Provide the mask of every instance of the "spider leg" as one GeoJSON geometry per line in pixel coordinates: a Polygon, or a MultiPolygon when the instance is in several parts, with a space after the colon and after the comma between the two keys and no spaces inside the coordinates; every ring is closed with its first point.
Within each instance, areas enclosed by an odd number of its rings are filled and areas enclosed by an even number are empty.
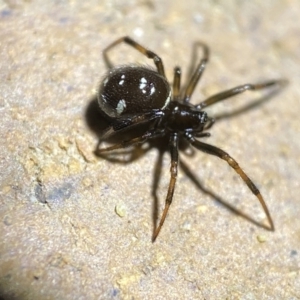
{"type": "Polygon", "coordinates": [[[270,230],[274,231],[274,224],[266,204],[260,192],[253,182],[241,168],[238,164],[229,154],[222,150],[214,146],[204,143],[201,142],[197,140],[192,136],[191,135],[187,135],[186,137],[195,148],[204,152],[218,157],[226,161],[236,172],[236,173],[240,175],[240,176],[249,188],[259,201],[267,217],[270,226],[270,230]]]}
{"type": "Polygon", "coordinates": [[[201,138],[205,137],[209,137],[212,135],[210,133],[206,132],[202,132],[194,134],[195,137],[201,138]]]}
{"type": "Polygon", "coordinates": [[[173,133],[170,138],[170,143],[171,165],[170,172],[171,176],[169,186],[164,208],[163,213],[158,226],[155,230],[152,239],[153,243],[156,239],[163,225],[167,215],[169,209],[172,202],[177,176],[178,162],[178,137],[177,133],[173,133]]]}
{"type": "Polygon", "coordinates": [[[173,99],[176,100],[179,98],[180,90],[181,73],[181,71],[180,67],[176,67],[174,68],[174,72],[173,89],[173,99]]]}
{"type": "Polygon", "coordinates": [[[159,152],[158,157],[156,162],[154,170],[154,174],[153,178],[154,178],[152,186],[152,191],[151,193],[154,200],[153,203],[153,215],[152,213],[153,227],[154,228],[153,235],[157,226],[158,217],[159,199],[157,192],[160,179],[161,179],[162,166],[163,162],[163,156],[164,152],[160,151],[159,152]]]}
{"type": "Polygon", "coordinates": [[[163,63],[161,58],[155,53],[147,49],[130,38],[130,37],[126,36],[118,39],[103,50],[103,54],[104,60],[109,68],[112,68],[113,66],[107,55],[107,52],[112,48],[121,43],[125,43],[131,46],[146,56],[150,59],[152,59],[156,67],[159,74],[165,77],[165,75],[163,63]]]}
{"type": "Polygon", "coordinates": [[[153,109],[153,111],[137,115],[131,116],[126,116],[122,118],[117,119],[117,121],[113,123],[113,124],[103,131],[99,144],[104,140],[108,138],[113,135],[113,134],[122,130],[126,128],[126,129],[142,124],[146,122],[155,121],[159,118],[163,116],[164,113],[162,111],[158,110],[154,111],[153,109]]]}
{"type": "Polygon", "coordinates": [[[280,85],[284,84],[287,81],[281,80],[272,80],[270,81],[269,81],[257,84],[246,84],[239,86],[233,88],[219,93],[212,96],[208,98],[202,102],[197,105],[196,106],[197,109],[201,109],[221,101],[249,90],[253,91],[254,90],[258,90],[266,88],[271,86],[280,85]]]}
{"type": "Polygon", "coordinates": [[[95,149],[95,154],[98,155],[102,153],[119,149],[124,148],[142,143],[143,143],[149,139],[158,137],[164,134],[164,131],[160,131],[153,129],[155,130],[148,131],[141,136],[134,138],[130,140],[126,140],[121,142],[122,143],[115,144],[111,146],[99,149],[100,144],[98,144],[96,151],[95,149]]]}
{"type": "Polygon", "coordinates": [[[204,71],[207,63],[209,59],[209,49],[206,44],[202,43],[203,42],[199,42],[194,46],[198,46],[202,47],[203,51],[203,56],[198,65],[196,69],[191,77],[189,81],[182,101],[186,103],[189,102],[194,90],[204,71]]]}
{"type": "Polygon", "coordinates": [[[207,130],[211,128],[214,124],[215,123],[215,119],[210,117],[208,117],[208,121],[205,125],[203,130],[207,130]]]}

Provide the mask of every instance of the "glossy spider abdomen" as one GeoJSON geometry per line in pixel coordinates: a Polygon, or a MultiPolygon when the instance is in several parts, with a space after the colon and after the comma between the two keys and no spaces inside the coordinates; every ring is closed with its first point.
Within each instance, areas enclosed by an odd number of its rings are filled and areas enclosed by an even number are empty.
{"type": "Polygon", "coordinates": [[[100,86],[98,96],[98,103],[101,110],[110,117],[115,118],[122,117],[127,115],[140,114],[152,110],[158,109],[162,110],[166,108],[171,99],[171,91],[170,86],[166,79],[154,70],[145,67],[129,66],[123,66],[119,68],[111,69],[103,80],[100,86]]]}

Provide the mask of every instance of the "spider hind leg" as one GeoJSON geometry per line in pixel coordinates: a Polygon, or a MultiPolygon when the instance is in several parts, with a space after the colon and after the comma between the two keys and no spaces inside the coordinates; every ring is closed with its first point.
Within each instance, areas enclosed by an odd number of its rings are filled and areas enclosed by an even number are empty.
{"type": "Polygon", "coordinates": [[[217,156],[218,157],[226,161],[235,171],[240,176],[251,191],[257,198],[259,201],[267,217],[269,224],[270,225],[269,230],[274,231],[275,229],[274,224],[272,219],[268,208],[259,190],[248,176],[241,168],[237,162],[226,152],[221,149],[211,145],[204,143],[201,142],[197,140],[193,137],[191,136],[187,136],[188,139],[193,146],[199,150],[200,150],[211,155],[217,156]]]}

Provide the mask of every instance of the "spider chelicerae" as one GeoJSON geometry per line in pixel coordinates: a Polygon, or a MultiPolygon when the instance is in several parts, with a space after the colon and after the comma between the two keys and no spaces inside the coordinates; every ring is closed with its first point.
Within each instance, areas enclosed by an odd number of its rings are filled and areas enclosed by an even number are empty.
{"type": "Polygon", "coordinates": [[[166,77],[162,60],[158,55],[126,36],[118,39],[107,47],[103,52],[104,60],[110,69],[104,78],[100,86],[98,96],[98,103],[101,110],[110,120],[110,125],[104,132],[95,152],[98,156],[106,152],[143,143],[151,139],[162,137],[169,139],[169,150],[171,158],[170,180],[164,208],[159,224],[154,230],[152,241],[155,241],[163,225],[172,202],[177,175],[179,156],[179,142],[182,138],[195,148],[208,154],[216,156],[226,161],[243,180],[251,191],[258,199],[268,219],[270,230],[274,230],[274,225],[270,213],[260,192],[253,182],[230,155],[221,149],[203,142],[199,139],[211,136],[207,130],[211,128],[215,120],[207,115],[203,109],[221,101],[249,90],[259,90],[283,83],[283,80],[272,80],[257,84],[246,84],[218,93],[195,105],[191,104],[190,100],[196,86],[204,71],[209,58],[209,49],[202,41],[195,44],[203,49],[202,57],[186,85],[185,89],[181,90],[181,67],[174,67],[173,85],[170,85],[166,77]],[[118,67],[114,67],[108,57],[109,50],[122,43],[127,44],[140,52],[148,58],[153,60],[157,70],[145,66],[129,65],[122,65],[118,67]],[[135,128],[142,125],[147,127],[140,135],[105,148],[100,148],[101,141],[108,139],[114,134],[130,128],[135,128]]]}

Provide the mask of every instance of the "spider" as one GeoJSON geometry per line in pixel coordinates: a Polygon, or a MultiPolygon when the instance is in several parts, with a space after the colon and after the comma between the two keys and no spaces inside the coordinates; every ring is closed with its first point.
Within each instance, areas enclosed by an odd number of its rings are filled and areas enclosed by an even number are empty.
{"type": "Polygon", "coordinates": [[[270,230],[274,231],[274,224],[266,204],[259,190],[235,160],[226,152],[212,145],[199,141],[202,138],[211,136],[207,130],[211,128],[215,121],[203,109],[216,103],[249,90],[259,90],[279,84],[282,80],[272,80],[257,84],[244,84],[216,94],[195,105],[190,103],[193,92],[206,67],[209,57],[209,49],[202,41],[195,44],[203,49],[203,55],[188,82],[185,89],[181,92],[181,68],[177,66],[174,70],[173,86],[171,86],[166,78],[162,59],[155,53],[142,46],[127,36],[118,39],[103,50],[103,58],[110,70],[106,75],[100,85],[97,98],[100,109],[112,122],[103,133],[95,152],[98,155],[110,151],[144,143],[150,139],[161,137],[169,139],[169,150],[171,158],[170,180],[164,207],[159,223],[154,230],[152,241],[154,242],[159,234],[167,216],[173,197],[177,175],[179,156],[179,142],[183,139],[195,148],[208,154],[216,156],[227,162],[242,179],[261,204],[269,223],[270,230]],[[153,61],[157,70],[145,66],[125,65],[114,68],[108,57],[108,52],[114,47],[122,43],[129,45],[153,61]],[[146,129],[141,135],[115,144],[105,148],[100,148],[100,143],[116,133],[145,124],[146,129]]]}

